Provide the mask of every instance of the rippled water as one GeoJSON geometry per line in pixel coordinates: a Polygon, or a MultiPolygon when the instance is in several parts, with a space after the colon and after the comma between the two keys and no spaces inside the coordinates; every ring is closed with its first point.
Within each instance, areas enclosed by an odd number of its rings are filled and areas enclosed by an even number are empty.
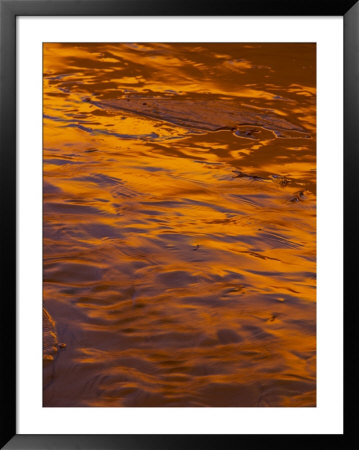
{"type": "Polygon", "coordinates": [[[53,361],[44,361],[44,406],[315,406],[316,354],[316,88],[315,44],[44,44],[44,305],[55,321],[59,342],[66,344],[53,361]]]}

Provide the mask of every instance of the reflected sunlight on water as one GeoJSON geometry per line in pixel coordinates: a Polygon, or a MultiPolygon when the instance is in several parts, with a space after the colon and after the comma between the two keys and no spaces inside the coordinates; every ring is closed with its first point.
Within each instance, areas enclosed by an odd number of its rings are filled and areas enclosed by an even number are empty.
{"type": "Polygon", "coordinates": [[[55,321],[59,340],[67,345],[52,361],[44,361],[44,406],[315,406],[316,358],[316,104],[315,44],[44,44],[44,305],[55,321]]]}

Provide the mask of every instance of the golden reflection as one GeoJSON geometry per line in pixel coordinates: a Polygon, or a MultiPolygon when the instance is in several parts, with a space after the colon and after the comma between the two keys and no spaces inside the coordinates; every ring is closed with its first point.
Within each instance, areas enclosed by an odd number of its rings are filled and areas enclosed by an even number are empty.
{"type": "Polygon", "coordinates": [[[44,367],[44,406],[316,406],[316,55],[315,44],[177,44],[153,43],[50,44],[44,44],[43,102],[44,246],[44,306],[55,322],[58,342],[67,344],[44,367]]]}

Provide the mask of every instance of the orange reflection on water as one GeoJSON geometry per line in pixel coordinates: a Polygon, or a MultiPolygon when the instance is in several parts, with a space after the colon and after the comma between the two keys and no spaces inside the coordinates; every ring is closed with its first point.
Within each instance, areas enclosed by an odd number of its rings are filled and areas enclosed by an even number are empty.
{"type": "Polygon", "coordinates": [[[56,322],[59,341],[68,344],[52,364],[45,366],[44,406],[316,406],[316,87],[315,44],[101,44],[44,44],[44,304],[56,322]]]}

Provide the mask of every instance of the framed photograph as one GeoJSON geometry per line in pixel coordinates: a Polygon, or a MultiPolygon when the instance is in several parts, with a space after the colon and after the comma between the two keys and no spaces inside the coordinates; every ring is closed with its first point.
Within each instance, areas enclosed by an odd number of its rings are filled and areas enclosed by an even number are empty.
{"type": "Polygon", "coordinates": [[[2,402],[5,419],[1,435],[3,448],[116,448],[137,449],[259,447],[317,446],[325,443],[326,448],[344,448],[354,430],[355,417],[344,414],[354,403],[356,305],[347,299],[355,276],[351,264],[344,273],[344,257],[353,259],[356,248],[355,185],[358,137],[358,41],[359,5],[353,0],[339,3],[309,2],[293,5],[260,1],[215,5],[203,2],[125,1],[7,1],[1,1],[1,177],[4,207],[3,270],[3,374],[2,402]],[[344,303],[344,281],[348,296],[344,303]]]}

